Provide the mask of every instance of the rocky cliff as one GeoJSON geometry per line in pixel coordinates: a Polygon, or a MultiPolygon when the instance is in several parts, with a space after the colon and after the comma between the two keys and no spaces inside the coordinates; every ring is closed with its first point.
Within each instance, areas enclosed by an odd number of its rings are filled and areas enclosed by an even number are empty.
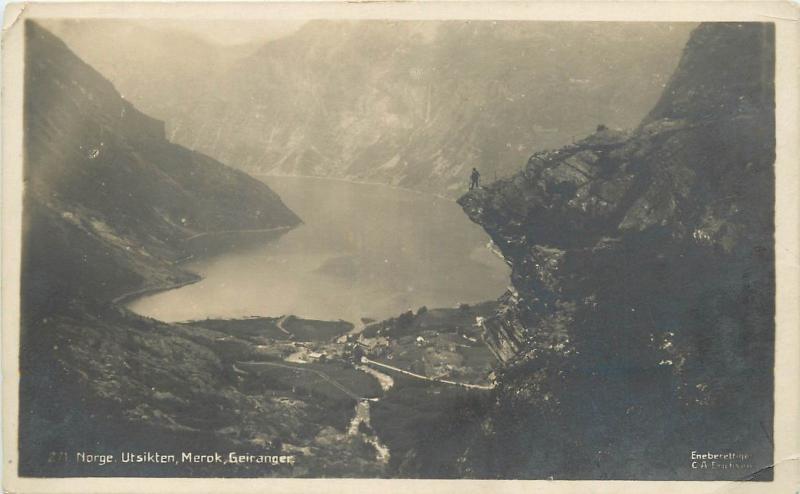
{"type": "MultiPolygon", "coordinates": [[[[189,443],[198,449],[258,447],[278,452],[277,438],[293,438],[308,413],[321,413],[314,406],[286,411],[268,398],[254,398],[243,392],[231,365],[232,358],[246,358],[252,345],[218,331],[163,324],[133,315],[111,301],[126,292],[190,281],[197,277],[175,264],[186,253],[184,240],[194,235],[225,230],[289,228],[300,221],[267,186],[210,158],[166,141],[163,123],[143,115],[117,93],[112,84],[70,52],[62,42],[30,20],[26,25],[24,219],[21,291],[22,311],[20,362],[20,475],[164,474],[169,471],[150,465],[76,465],[75,451],[109,455],[133,449],[154,450],[154,437],[159,437],[158,447],[173,450],[189,443]]],[[[231,474],[232,470],[206,469],[204,475],[231,474]]],[[[192,472],[191,464],[179,472],[192,472]]]]}
{"type": "Polygon", "coordinates": [[[500,311],[484,322],[486,342],[505,365],[498,378],[498,411],[481,424],[485,441],[475,443],[499,452],[496,464],[475,466],[477,475],[573,478],[769,478],[772,459],[772,371],[774,335],[774,86],[774,44],[771,24],[703,24],[693,32],[678,67],[654,108],[636,129],[627,134],[600,128],[587,138],[558,150],[534,154],[521,172],[459,199],[467,215],[486,229],[512,267],[513,290],[504,295],[500,311]],[[749,468],[698,472],[690,468],[689,453],[695,448],[751,454],[749,468]]]}

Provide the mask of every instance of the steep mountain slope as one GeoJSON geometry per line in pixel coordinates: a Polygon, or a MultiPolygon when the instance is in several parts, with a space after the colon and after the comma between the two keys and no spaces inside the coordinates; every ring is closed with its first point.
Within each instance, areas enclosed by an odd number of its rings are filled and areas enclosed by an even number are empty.
{"type": "Polygon", "coordinates": [[[228,72],[239,61],[255,52],[263,43],[251,43],[240,45],[219,45],[186,30],[170,29],[170,21],[107,19],[49,19],[39,21],[43,27],[65,42],[84,62],[101,72],[129,102],[148,115],[166,122],[167,128],[171,127],[169,118],[176,109],[188,110],[213,85],[220,74],[228,72]]]}
{"type": "Polygon", "coordinates": [[[460,202],[469,216],[485,228],[511,265],[514,290],[505,295],[499,313],[484,322],[486,341],[505,366],[498,378],[498,410],[478,426],[485,433],[471,445],[470,451],[493,450],[498,455],[493,465],[467,455],[476,475],[577,478],[731,479],[771,477],[772,445],[774,318],[774,36],[771,24],[703,24],[693,32],[679,65],[657,105],[630,136],[602,129],[585,139],[559,150],[534,154],[519,174],[463,196],[460,202]],[[692,470],[690,455],[693,450],[747,454],[744,468],[692,470]]]}
{"type": "Polygon", "coordinates": [[[33,476],[116,475],[301,475],[327,464],[345,465],[353,476],[375,463],[344,439],[336,444],[314,443],[316,434],[332,420],[342,430],[353,403],[339,403],[345,414],[330,413],[331,404],[321,400],[281,400],[240,377],[232,363],[253,357],[254,342],[217,330],[166,324],[133,315],[111,301],[126,291],[192,280],[194,275],[180,269],[174,262],[183,256],[186,237],[221,230],[289,228],[300,221],[266,185],[204,156],[167,142],[163,134],[163,124],[140,113],[117,94],[112,85],[71,53],[62,42],[31,21],[26,24],[25,174],[20,372],[20,474],[33,476]],[[280,468],[250,466],[201,468],[196,465],[111,464],[101,467],[76,461],[76,452],[119,455],[123,451],[185,452],[187,445],[199,452],[231,450],[293,455],[292,445],[312,448],[304,465],[280,468]]]}
{"type": "MultiPolygon", "coordinates": [[[[652,106],[671,72],[692,25],[617,23],[311,21],[293,35],[267,43],[258,51],[219,70],[214,63],[177,93],[168,88],[148,91],[149,82],[161,79],[159,71],[127,74],[126,81],[141,77],[136,96],[163,113],[171,140],[247,170],[283,174],[331,176],[388,183],[458,196],[466,187],[470,167],[477,166],[487,180],[512,174],[533,151],[562,146],[603,123],[613,127],[633,127],[652,106]]],[[[97,68],[111,77],[114,71],[109,60],[97,68]]]]}
{"type": "Polygon", "coordinates": [[[63,43],[32,22],[28,31],[25,114],[26,146],[26,220],[30,227],[26,237],[26,281],[32,283],[26,302],[69,298],[79,291],[90,297],[107,299],[133,289],[186,280],[188,275],[171,264],[184,255],[182,239],[206,232],[242,229],[265,229],[297,225],[298,219],[266,185],[200,154],[167,142],[163,124],[142,114],[118,94],[110,83],[67,50],[63,43]]]}

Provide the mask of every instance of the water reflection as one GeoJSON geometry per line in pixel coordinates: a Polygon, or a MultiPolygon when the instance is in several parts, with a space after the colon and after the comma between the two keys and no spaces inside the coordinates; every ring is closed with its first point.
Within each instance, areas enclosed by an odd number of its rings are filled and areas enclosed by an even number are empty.
{"type": "Polygon", "coordinates": [[[263,178],[303,220],[304,224],[273,240],[243,249],[232,249],[212,258],[187,263],[185,267],[205,277],[200,283],[138,299],[129,305],[135,312],[168,321],[220,317],[229,318],[259,315],[293,314],[307,318],[340,319],[356,322],[363,317],[379,319],[395,315],[409,308],[453,306],[461,302],[477,302],[497,297],[508,283],[508,267],[484,247],[489,239],[480,228],[469,221],[457,204],[448,200],[390,187],[311,178],[265,177],[263,178]]]}

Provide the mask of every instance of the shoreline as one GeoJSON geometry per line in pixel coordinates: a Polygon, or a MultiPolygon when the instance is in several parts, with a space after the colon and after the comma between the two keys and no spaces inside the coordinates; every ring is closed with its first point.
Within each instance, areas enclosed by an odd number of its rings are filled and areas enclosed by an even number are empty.
{"type": "MultiPolygon", "coordinates": [[[[176,289],[199,282],[203,279],[203,277],[194,273],[188,272],[196,278],[188,280],[182,282],[159,286],[141,288],[136,290],[125,293],[111,300],[112,304],[124,306],[127,310],[126,303],[131,301],[130,299],[165,291],[176,289]]],[[[137,313],[137,315],[144,317],[148,317],[137,313]]],[[[158,320],[161,322],[167,322],[158,320]]]]}
{"type": "MultiPolygon", "coordinates": [[[[194,278],[181,282],[158,286],[146,287],[124,293],[112,299],[111,303],[117,305],[123,305],[127,310],[131,310],[125,306],[134,299],[152,294],[181,288],[198,282],[204,279],[201,275],[189,270],[184,270],[194,278]]],[[[203,237],[219,235],[228,235],[240,233],[263,233],[289,231],[295,227],[303,224],[302,219],[298,225],[288,225],[264,229],[255,229],[229,230],[210,232],[201,232],[185,238],[180,241],[185,243],[203,237]]],[[[195,258],[194,253],[172,262],[172,265],[178,266],[195,258]]],[[[136,314],[145,317],[149,317],[140,315],[142,314],[136,314]]],[[[167,322],[159,320],[161,322],[167,322]]]]}
{"type": "Polygon", "coordinates": [[[373,182],[352,180],[347,178],[306,175],[297,175],[266,173],[255,173],[245,172],[254,177],[296,178],[309,179],[326,180],[361,185],[380,186],[401,191],[408,192],[431,197],[457,203],[458,198],[452,198],[436,193],[380,182],[373,182]]]}

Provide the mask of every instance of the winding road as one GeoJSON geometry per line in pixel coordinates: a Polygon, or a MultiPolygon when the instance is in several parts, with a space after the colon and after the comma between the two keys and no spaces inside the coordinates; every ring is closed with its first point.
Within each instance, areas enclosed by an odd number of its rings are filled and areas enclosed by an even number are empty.
{"type": "Polygon", "coordinates": [[[438,383],[458,386],[470,389],[474,389],[489,390],[493,389],[493,386],[463,383],[447,380],[432,378],[383,363],[378,362],[362,356],[362,363],[370,364],[418,379],[438,383]]]}
{"type": "Polygon", "coordinates": [[[294,338],[294,334],[287,330],[283,325],[289,316],[285,315],[279,318],[275,323],[277,328],[284,333],[290,337],[290,339],[294,338]]]}

